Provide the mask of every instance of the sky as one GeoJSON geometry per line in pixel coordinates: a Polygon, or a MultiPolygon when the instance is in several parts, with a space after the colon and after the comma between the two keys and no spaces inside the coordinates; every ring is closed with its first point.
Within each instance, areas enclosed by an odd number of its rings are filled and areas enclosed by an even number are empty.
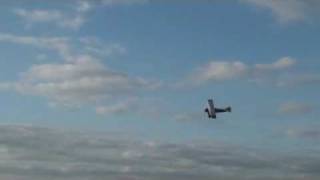
{"type": "Polygon", "coordinates": [[[320,3],[316,0],[245,0],[211,1],[175,0],[171,1],[151,0],[84,0],[64,1],[16,0],[2,2],[0,9],[0,114],[0,157],[3,161],[0,165],[0,177],[13,180],[26,179],[101,179],[106,177],[113,179],[245,179],[319,179],[320,126],[319,117],[320,64],[319,57],[320,3]],[[232,113],[219,114],[217,120],[209,120],[204,112],[208,98],[213,98],[217,107],[232,106],[232,113]]]}

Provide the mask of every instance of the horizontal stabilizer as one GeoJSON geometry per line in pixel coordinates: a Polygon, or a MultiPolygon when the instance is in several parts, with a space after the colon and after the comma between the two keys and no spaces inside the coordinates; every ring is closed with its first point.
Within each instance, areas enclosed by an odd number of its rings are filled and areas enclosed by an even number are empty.
{"type": "Polygon", "coordinates": [[[230,106],[225,109],[227,112],[231,112],[232,110],[230,106]]]}

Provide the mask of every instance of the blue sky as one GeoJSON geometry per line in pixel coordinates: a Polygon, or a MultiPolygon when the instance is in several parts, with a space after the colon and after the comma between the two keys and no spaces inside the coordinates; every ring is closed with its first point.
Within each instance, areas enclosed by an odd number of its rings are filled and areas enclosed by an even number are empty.
{"type": "MultiPolygon", "coordinates": [[[[212,141],[286,153],[291,152],[297,153],[303,157],[307,151],[319,152],[320,124],[318,120],[319,112],[320,69],[318,44],[320,23],[318,19],[320,3],[316,1],[288,0],[279,1],[267,0],[195,1],[111,0],[56,2],[30,0],[26,1],[5,2],[0,8],[0,66],[0,101],[1,124],[11,124],[36,126],[63,129],[72,129],[87,132],[112,132],[130,135],[146,140],[178,143],[212,141]],[[219,115],[216,121],[208,120],[203,111],[207,99],[213,97],[218,106],[232,106],[233,113],[219,115]]],[[[320,176],[311,174],[310,178],[320,176]]]]}

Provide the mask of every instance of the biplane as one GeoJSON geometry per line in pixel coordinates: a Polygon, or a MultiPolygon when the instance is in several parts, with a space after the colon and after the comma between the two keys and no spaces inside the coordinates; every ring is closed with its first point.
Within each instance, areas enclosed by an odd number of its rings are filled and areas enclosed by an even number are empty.
{"type": "Polygon", "coordinates": [[[216,114],[219,113],[227,112],[231,112],[231,108],[230,106],[225,108],[215,108],[214,104],[213,99],[209,99],[208,102],[208,106],[205,110],[205,111],[208,115],[208,118],[216,119],[216,114]]]}

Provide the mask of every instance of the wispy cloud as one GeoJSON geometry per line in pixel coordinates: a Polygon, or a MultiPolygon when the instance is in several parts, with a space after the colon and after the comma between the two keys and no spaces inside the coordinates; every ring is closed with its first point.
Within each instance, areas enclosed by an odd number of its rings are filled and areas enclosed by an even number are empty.
{"type": "Polygon", "coordinates": [[[58,27],[67,28],[75,30],[79,29],[85,22],[86,21],[84,15],[82,15],[83,11],[78,11],[82,13],[78,13],[74,15],[68,15],[58,10],[47,10],[41,9],[29,10],[23,9],[19,8],[21,9],[15,9],[13,12],[18,16],[25,20],[27,24],[27,26],[30,26],[34,24],[47,23],[52,23],[58,26],[58,27]]]}
{"type": "Polygon", "coordinates": [[[301,178],[313,180],[319,178],[319,159],[317,154],[298,154],[293,155],[270,152],[265,152],[261,150],[242,146],[231,145],[214,142],[195,142],[186,144],[145,141],[140,140],[128,135],[112,134],[92,134],[76,132],[21,125],[11,126],[3,124],[0,128],[1,155],[0,172],[0,178],[19,179],[28,179],[39,180],[44,178],[51,179],[123,179],[143,179],[159,180],[165,178],[169,180],[185,179],[189,180],[204,179],[223,179],[227,180],[256,179],[297,179],[301,178]]]}
{"type": "Polygon", "coordinates": [[[303,125],[304,126],[294,127],[290,127],[285,131],[285,135],[286,135],[290,138],[306,140],[320,140],[320,130],[319,126],[315,125],[311,126],[307,126],[303,125]]]}
{"type": "Polygon", "coordinates": [[[277,81],[276,84],[278,87],[297,87],[307,85],[320,85],[320,74],[302,73],[298,74],[291,74],[284,76],[280,77],[277,81]]]}
{"type": "Polygon", "coordinates": [[[106,115],[121,114],[129,112],[133,110],[135,110],[135,108],[134,104],[136,103],[137,99],[135,98],[129,98],[115,104],[99,106],[96,109],[96,113],[102,115],[106,115]]]}
{"type": "Polygon", "coordinates": [[[186,113],[176,114],[173,119],[177,121],[184,122],[198,121],[198,120],[203,118],[204,117],[202,112],[201,111],[197,113],[186,113]]]}
{"type": "Polygon", "coordinates": [[[199,82],[203,82],[211,80],[216,81],[220,81],[233,79],[237,77],[241,77],[246,75],[248,72],[248,67],[244,63],[236,61],[236,62],[213,61],[212,61],[206,65],[198,69],[191,78],[195,81],[199,82]]]}
{"type": "Polygon", "coordinates": [[[13,9],[13,13],[15,14],[26,22],[27,28],[35,24],[44,24],[48,25],[53,24],[61,28],[65,28],[75,30],[77,30],[83,26],[86,22],[88,18],[88,13],[93,10],[99,6],[103,6],[108,7],[116,5],[123,5],[142,4],[148,2],[148,0],[105,0],[95,1],[81,0],[77,0],[71,3],[73,4],[68,3],[60,4],[65,6],[68,10],[54,9],[27,9],[19,8],[13,9]]]}
{"type": "Polygon", "coordinates": [[[50,50],[57,54],[61,57],[63,61],[72,62],[76,58],[77,54],[87,54],[91,56],[107,57],[118,54],[125,54],[127,49],[120,44],[116,43],[106,43],[101,41],[94,37],[82,37],[78,39],[71,39],[67,37],[50,37],[44,36],[40,37],[32,36],[22,36],[0,32],[0,42],[5,42],[34,47],[44,50],[50,50]]]}
{"type": "Polygon", "coordinates": [[[106,44],[102,42],[98,39],[94,37],[81,37],[79,41],[85,45],[85,47],[83,50],[89,53],[91,53],[97,56],[108,56],[112,55],[116,53],[121,54],[126,54],[127,52],[126,48],[121,45],[122,44],[114,43],[106,44]]]}
{"type": "Polygon", "coordinates": [[[18,44],[23,45],[32,46],[43,49],[48,49],[57,52],[64,60],[68,60],[71,59],[71,52],[69,39],[65,37],[43,37],[25,36],[21,36],[10,34],[4,33],[0,33],[0,42],[6,42],[18,44]]]}
{"type": "Polygon", "coordinates": [[[239,0],[242,2],[248,3],[256,6],[260,8],[262,8],[269,9],[278,22],[282,24],[286,23],[297,22],[306,21],[320,9],[320,2],[316,0],[239,0]]]}
{"type": "Polygon", "coordinates": [[[296,60],[292,59],[294,58],[288,57],[285,57],[281,58],[275,62],[274,62],[270,64],[256,64],[255,66],[255,70],[260,71],[269,70],[273,71],[274,70],[280,70],[289,68],[295,65],[296,64],[296,60]]]}
{"type": "Polygon", "coordinates": [[[166,111],[165,106],[161,99],[157,98],[154,98],[134,96],[135,97],[120,98],[119,102],[113,103],[108,103],[102,104],[96,107],[96,113],[100,115],[106,116],[117,115],[124,115],[129,114],[132,116],[136,116],[141,118],[156,119],[162,118],[164,117],[168,117],[169,112],[166,111]]]}
{"type": "Polygon", "coordinates": [[[286,102],[288,103],[281,104],[278,109],[278,113],[285,115],[301,115],[309,113],[313,111],[313,110],[312,106],[304,103],[294,102],[286,102]]]}
{"type": "Polygon", "coordinates": [[[89,2],[91,1],[78,1],[78,5],[74,8],[79,12],[85,12],[90,11],[93,7],[93,5],[89,2]]]}
{"type": "Polygon", "coordinates": [[[138,4],[143,4],[148,2],[151,0],[101,0],[101,3],[104,5],[108,6],[115,5],[120,5],[118,4],[123,5],[138,4]]]}
{"type": "Polygon", "coordinates": [[[19,16],[27,19],[33,22],[48,22],[61,20],[63,18],[63,14],[60,11],[56,10],[36,10],[28,11],[24,9],[16,9],[15,8],[14,13],[19,16]]]}

